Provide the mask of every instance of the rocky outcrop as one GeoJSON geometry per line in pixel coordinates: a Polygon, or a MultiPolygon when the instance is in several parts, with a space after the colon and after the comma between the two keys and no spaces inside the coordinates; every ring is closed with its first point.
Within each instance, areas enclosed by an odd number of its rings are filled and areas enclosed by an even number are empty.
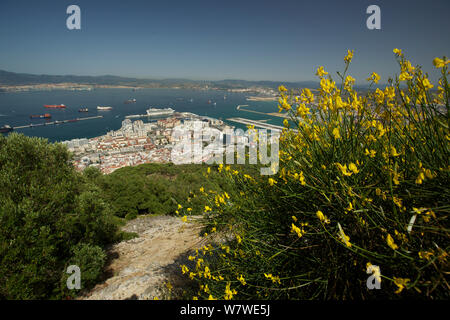
{"type": "Polygon", "coordinates": [[[157,298],[162,299],[179,295],[187,280],[181,273],[180,264],[187,263],[187,258],[190,252],[204,244],[199,234],[199,225],[192,223],[183,223],[179,217],[163,216],[146,216],[129,221],[122,230],[137,233],[140,237],[121,242],[111,247],[108,251],[110,261],[106,269],[107,279],[82,297],[82,299],[97,299],[101,300],[120,299],[152,299],[157,298]],[[174,288],[178,288],[177,292],[168,292],[166,284],[168,280],[174,288]]]}

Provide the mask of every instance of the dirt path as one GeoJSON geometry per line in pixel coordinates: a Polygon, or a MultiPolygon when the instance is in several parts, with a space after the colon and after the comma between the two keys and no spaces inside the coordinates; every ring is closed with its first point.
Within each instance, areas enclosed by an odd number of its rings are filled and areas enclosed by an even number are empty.
{"type": "Polygon", "coordinates": [[[103,283],[99,284],[83,297],[83,299],[98,299],[102,300],[117,299],[152,299],[156,296],[160,299],[164,298],[167,290],[165,284],[168,280],[176,288],[182,288],[186,278],[182,276],[179,265],[185,263],[189,252],[204,245],[199,235],[199,226],[193,223],[183,223],[180,218],[168,216],[155,216],[153,217],[143,217],[130,221],[123,227],[123,231],[136,232],[140,237],[116,244],[107,252],[111,260],[107,270],[108,277],[103,283]]]}

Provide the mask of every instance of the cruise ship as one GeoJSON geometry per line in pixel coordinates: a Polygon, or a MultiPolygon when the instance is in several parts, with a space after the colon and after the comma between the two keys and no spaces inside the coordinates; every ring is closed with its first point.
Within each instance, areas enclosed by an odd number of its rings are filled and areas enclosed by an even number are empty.
{"type": "Polygon", "coordinates": [[[101,110],[99,111],[104,110],[112,110],[112,107],[108,106],[97,106],[97,110],[101,110]]]}
{"type": "Polygon", "coordinates": [[[161,109],[155,108],[151,108],[146,111],[148,116],[152,116],[167,115],[172,114],[176,111],[174,109],[170,108],[165,108],[161,109]]]}

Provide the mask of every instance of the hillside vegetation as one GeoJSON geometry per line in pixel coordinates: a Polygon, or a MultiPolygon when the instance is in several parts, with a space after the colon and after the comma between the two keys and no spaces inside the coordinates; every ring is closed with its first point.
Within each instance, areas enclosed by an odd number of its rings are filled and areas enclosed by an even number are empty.
{"type": "Polygon", "coordinates": [[[94,168],[88,168],[85,172],[85,176],[102,190],[102,199],[111,206],[113,214],[120,218],[132,219],[141,214],[152,214],[159,215],[163,214],[176,215],[179,203],[192,208],[191,214],[202,213],[202,200],[194,194],[202,187],[213,192],[218,192],[222,190],[228,190],[232,188],[230,181],[214,171],[207,181],[205,171],[208,166],[192,164],[184,165],[162,164],[153,163],[130,167],[122,168],[108,175],[102,175],[100,171],[94,168]]]}
{"type": "Polygon", "coordinates": [[[105,248],[109,244],[131,238],[132,234],[119,232],[119,226],[123,225],[123,218],[130,219],[140,214],[177,214],[178,203],[186,203],[197,209],[192,212],[200,212],[200,206],[192,191],[203,185],[213,192],[225,188],[228,181],[218,174],[212,177],[207,184],[203,183],[205,166],[197,165],[176,166],[169,164],[152,164],[120,169],[109,175],[103,175],[96,169],[90,168],[79,174],[72,166],[70,155],[65,146],[57,143],[53,144],[44,139],[24,136],[13,132],[8,137],[0,136],[0,235],[0,299],[58,299],[77,296],[80,290],[67,290],[67,267],[73,264],[80,267],[82,274],[82,289],[89,289],[101,279],[106,258],[105,248]]]}

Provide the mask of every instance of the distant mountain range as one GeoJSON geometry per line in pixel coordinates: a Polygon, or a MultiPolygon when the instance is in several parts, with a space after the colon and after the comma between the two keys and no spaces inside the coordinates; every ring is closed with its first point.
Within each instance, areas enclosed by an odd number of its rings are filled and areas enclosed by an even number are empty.
{"type": "Polygon", "coordinates": [[[224,89],[260,87],[276,88],[281,84],[291,88],[300,88],[305,87],[314,88],[318,87],[318,83],[313,81],[293,82],[263,81],[253,81],[230,79],[215,81],[192,80],[186,79],[146,79],[123,77],[110,75],[96,76],[57,75],[41,75],[21,73],[17,73],[0,70],[0,86],[10,86],[31,85],[48,84],[71,83],[94,85],[127,86],[155,88],[172,88],[176,87],[187,88],[192,88],[211,87],[224,89]]]}

